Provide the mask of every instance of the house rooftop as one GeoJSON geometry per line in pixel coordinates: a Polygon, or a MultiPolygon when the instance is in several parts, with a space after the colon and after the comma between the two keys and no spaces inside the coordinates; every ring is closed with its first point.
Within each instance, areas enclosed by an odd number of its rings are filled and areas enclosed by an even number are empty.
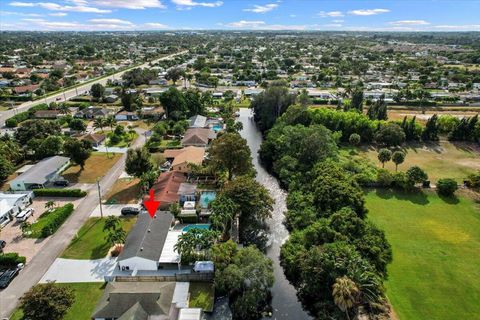
{"type": "Polygon", "coordinates": [[[194,115],[196,116],[192,116],[189,120],[189,123],[191,128],[204,128],[206,125],[207,118],[205,116],[199,115],[194,115]]]}
{"type": "Polygon", "coordinates": [[[137,222],[127,236],[124,248],[118,258],[118,262],[124,260],[134,257],[138,257],[155,261],[159,261],[170,228],[174,217],[170,213],[158,212],[152,219],[149,214],[145,212],[138,215],[137,222]]]}
{"type": "Polygon", "coordinates": [[[55,172],[63,166],[69,162],[69,158],[61,156],[54,156],[42,160],[34,166],[23,173],[11,181],[10,184],[14,184],[18,181],[25,181],[29,183],[40,184],[45,184],[48,180],[47,176],[55,172]]]}

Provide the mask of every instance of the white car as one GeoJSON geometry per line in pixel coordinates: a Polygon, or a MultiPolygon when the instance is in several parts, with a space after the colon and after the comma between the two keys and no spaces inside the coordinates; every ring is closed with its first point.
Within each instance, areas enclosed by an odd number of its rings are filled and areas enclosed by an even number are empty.
{"type": "Polygon", "coordinates": [[[16,216],[16,220],[20,222],[24,222],[25,221],[34,213],[34,209],[33,208],[29,208],[24,210],[16,216]]]}

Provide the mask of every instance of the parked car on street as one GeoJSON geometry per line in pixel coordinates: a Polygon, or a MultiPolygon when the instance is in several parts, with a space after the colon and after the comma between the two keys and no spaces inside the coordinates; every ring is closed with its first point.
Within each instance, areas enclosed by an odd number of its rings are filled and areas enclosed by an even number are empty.
{"type": "Polygon", "coordinates": [[[140,213],[140,209],[139,208],[131,207],[125,207],[121,209],[121,214],[124,215],[138,215],[140,213]]]}
{"type": "Polygon", "coordinates": [[[18,275],[19,269],[17,268],[13,269],[10,269],[4,272],[0,277],[0,288],[3,289],[7,287],[14,278],[18,275]]]}
{"type": "Polygon", "coordinates": [[[0,253],[3,253],[3,249],[4,249],[6,245],[6,241],[2,240],[0,240],[0,253]]]}
{"type": "Polygon", "coordinates": [[[20,212],[16,217],[17,221],[22,222],[26,221],[32,214],[33,216],[34,210],[33,208],[28,208],[20,212]]]}
{"type": "Polygon", "coordinates": [[[69,185],[69,181],[64,179],[60,179],[55,181],[52,183],[56,186],[61,186],[65,187],[69,185]]]}

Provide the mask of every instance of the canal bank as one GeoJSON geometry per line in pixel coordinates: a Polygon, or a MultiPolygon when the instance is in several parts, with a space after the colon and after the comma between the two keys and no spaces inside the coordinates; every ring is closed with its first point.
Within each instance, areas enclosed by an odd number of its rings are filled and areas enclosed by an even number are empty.
{"type": "Polygon", "coordinates": [[[253,120],[253,115],[250,109],[241,108],[239,120],[243,125],[243,129],[240,133],[242,137],[246,139],[252,154],[253,164],[257,172],[256,180],[267,188],[271,196],[275,201],[272,216],[267,222],[270,229],[270,236],[271,244],[267,250],[267,255],[273,262],[275,282],[272,288],[273,300],[272,299],[273,314],[272,319],[279,319],[277,320],[289,319],[302,320],[311,318],[303,309],[301,303],[298,301],[295,288],[286,279],[281,266],[279,258],[281,245],[285,242],[289,235],[288,231],[283,224],[284,214],[286,210],[286,192],[280,188],[279,184],[276,178],[269,174],[260,164],[258,155],[258,151],[262,142],[262,136],[255,124],[253,120]]]}

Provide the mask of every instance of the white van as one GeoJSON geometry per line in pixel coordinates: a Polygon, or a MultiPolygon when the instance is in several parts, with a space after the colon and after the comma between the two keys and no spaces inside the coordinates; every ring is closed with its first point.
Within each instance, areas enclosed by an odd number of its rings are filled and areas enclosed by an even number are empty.
{"type": "Polygon", "coordinates": [[[25,221],[34,213],[34,209],[33,208],[29,208],[24,210],[16,216],[16,220],[20,222],[24,222],[25,221]]]}

